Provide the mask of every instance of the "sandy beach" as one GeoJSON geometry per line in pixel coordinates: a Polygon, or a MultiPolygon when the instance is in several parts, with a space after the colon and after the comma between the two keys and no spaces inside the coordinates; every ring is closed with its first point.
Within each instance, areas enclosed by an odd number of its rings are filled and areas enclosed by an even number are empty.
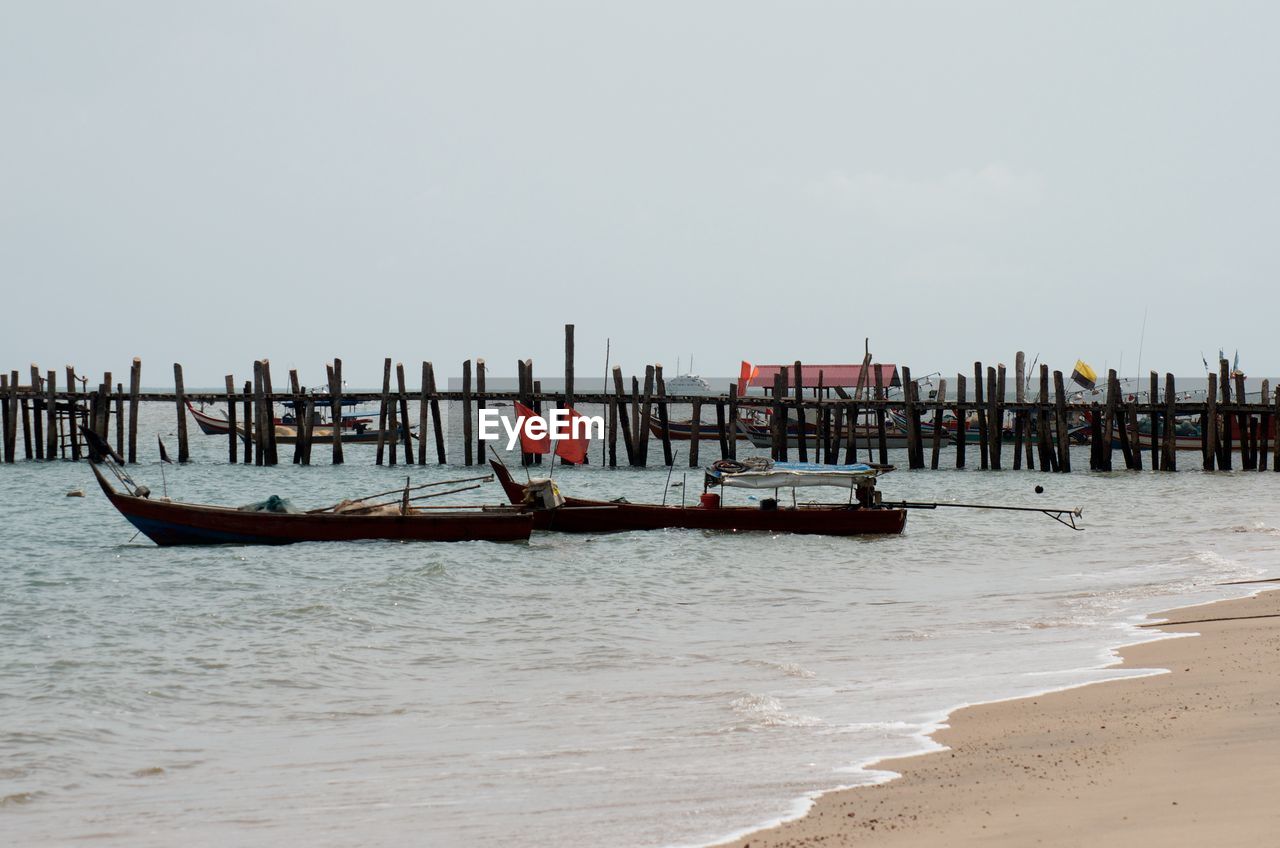
{"type": "Polygon", "coordinates": [[[736,848],[866,845],[905,846],[1209,846],[1274,844],[1280,823],[1275,797],[1280,785],[1280,592],[1271,591],[1249,598],[1173,610],[1153,618],[1172,622],[1157,629],[1198,637],[1169,639],[1122,648],[1120,666],[1137,669],[1169,669],[1169,673],[1097,684],[1036,697],[965,708],[954,713],[934,738],[950,750],[876,764],[903,776],[883,784],[825,794],[804,817],[729,843],[736,848]]]}

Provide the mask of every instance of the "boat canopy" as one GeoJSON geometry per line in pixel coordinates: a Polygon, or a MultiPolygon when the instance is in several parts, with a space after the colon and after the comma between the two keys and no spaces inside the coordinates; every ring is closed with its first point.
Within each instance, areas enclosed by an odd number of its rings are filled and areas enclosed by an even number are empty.
{"type": "Polygon", "coordinates": [[[714,485],[755,489],[768,489],[825,486],[853,489],[874,479],[883,470],[866,464],[832,465],[813,463],[790,463],[774,462],[771,466],[737,471],[715,468],[707,472],[708,482],[714,485]]]}

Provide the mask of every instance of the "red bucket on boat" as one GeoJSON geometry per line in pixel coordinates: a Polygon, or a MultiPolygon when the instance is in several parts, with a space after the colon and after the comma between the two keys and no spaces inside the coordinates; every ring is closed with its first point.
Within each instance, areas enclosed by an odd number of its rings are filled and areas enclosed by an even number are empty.
{"type": "Polygon", "coordinates": [[[704,492],[700,497],[700,504],[703,509],[719,509],[721,499],[719,494],[714,492],[704,492]]]}

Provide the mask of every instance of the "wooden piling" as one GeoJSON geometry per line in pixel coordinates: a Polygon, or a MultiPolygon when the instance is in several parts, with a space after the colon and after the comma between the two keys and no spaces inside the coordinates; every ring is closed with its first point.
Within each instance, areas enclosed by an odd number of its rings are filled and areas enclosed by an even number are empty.
{"type": "Polygon", "coordinates": [[[1271,394],[1269,380],[1265,379],[1261,383],[1260,402],[1261,407],[1268,410],[1260,415],[1260,438],[1258,449],[1257,470],[1262,471],[1268,470],[1270,437],[1273,421],[1268,405],[1271,394]]]}
{"type": "MultiPolygon", "coordinates": [[[[141,358],[134,357],[131,364],[130,373],[128,419],[128,438],[127,461],[130,465],[137,462],[137,443],[138,419],[140,409],[141,373],[141,358]]],[[[50,375],[54,374],[51,370],[50,375]]]]}
{"type": "Polygon", "coordinates": [[[428,423],[428,385],[427,364],[424,360],[422,364],[421,383],[419,399],[418,431],[419,435],[418,444],[418,463],[421,467],[427,463],[427,445],[428,423]]]}
{"type": "Polygon", "coordinates": [[[655,368],[655,377],[658,398],[657,405],[657,410],[664,460],[664,464],[669,468],[673,463],[673,457],[670,437],[668,404],[666,398],[666,386],[662,367],[659,363],[655,368]]]}
{"type": "Polygon", "coordinates": [[[1227,359],[1220,359],[1219,382],[1219,387],[1222,394],[1221,398],[1224,408],[1222,418],[1222,426],[1219,437],[1219,468],[1223,470],[1232,470],[1232,443],[1234,439],[1232,415],[1224,409],[1232,403],[1231,394],[1231,385],[1229,365],[1227,359]]]}
{"type": "Polygon", "coordinates": [[[878,463],[887,466],[888,460],[886,415],[886,408],[883,401],[887,400],[889,386],[884,386],[881,368],[872,364],[875,387],[875,395],[877,400],[882,401],[875,409],[875,415],[878,446],[878,463]]]}
{"type": "Polygon", "coordinates": [[[631,435],[630,418],[626,404],[626,396],[621,368],[615,365],[612,369],[612,373],[615,392],[615,398],[614,402],[616,423],[621,427],[628,464],[634,466],[636,463],[634,442],[631,435]]]}
{"type": "Polygon", "coordinates": [[[1126,402],[1125,411],[1125,422],[1126,426],[1123,432],[1128,435],[1122,446],[1125,452],[1127,467],[1136,470],[1142,470],[1143,466],[1141,441],[1136,400],[1126,402]]]}
{"type": "MultiPolygon", "coordinates": [[[[403,363],[396,363],[398,401],[400,416],[400,436],[404,449],[405,465],[413,465],[413,448],[406,387],[405,373],[403,363]]],[[[478,360],[478,388],[480,392],[482,404],[485,390],[484,381],[485,366],[483,360],[478,360]]],[[[482,440],[480,441],[478,451],[481,464],[485,463],[485,457],[482,440]]]]}
{"type": "Polygon", "coordinates": [[[438,465],[443,465],[447,463],[446,451],[437,386],[432,362],[424,362],[424,376],[427,386],[427,393],[429,398],[432,427],[438,465]]]}
{"type": "Polygon", "coordinates": [[[330,391],[331,420],[333,437],[331,441],[332,449],[332,465],[344,464],[344,457],[342,435],[342,401],[343,387],[342,360],[335,357],[333,361],[330,391]]]}
{"type": "MultiPolygon", "coordinates": [[[[384,370],[380,400],[376,446],[375,464],[379,466],[384,464],[385,443],[387,429],[388,409],[390,385],[391,361],[390,357],[384,357],[384,370]]],[[[470,379],[470,360],[465,365],[466,387],[469,391],[470,379]]],[[[467,465],[471,465],[471,450],[468,444],[466,448],[467,465]]],[[[469,428],[465,428],[464,439],[469,439],[470,433],[469,428]]],[[[469,400],[466,408],[469,412],[469,400]]]]}
{"type": "Polygon", "coordinates": [[[255,456],[257,443],[256,405],[253,396],[253,382],[247,379],[243,385],[243,396],[242,407],[244,423],[244,436],[243,441],[244,447],[243,464],[254,464],[256,460],[255,456]]]}
{"type": "MultiPolygon", "coordinates": [[[[1014,470],[1020,470],[1022,462],[1022,453],[1024,437],[1024,423],[1026,419],[1026,413],[1021,407],[1025,400],[1025,355],[1023,351],[1017,351],[1015,357],[1015,401],[1018,406],[1014,413],[1014,470]]],[[[1027,458],[1029,464],[1031,457],[1029,437],[1027,443],[1027,458]]]]}
{"type": "Polygon", "coordinates": [[[462,420],[464,459],[464,465],[469,466],[473,465],[472,436],[471,416],[472,412],[472,399],[471,395],[472,381],[471,360],[467,359],[463,364],[462,391],[462,420]]]}
{"type": "Polygon", "coordinates": [[[772,405],[772,409],[770,417],[771,431],[771,458],[776,461],[780,461],[783,457],[782,449],[785,442],[785,406],[783,402],[785,391],[785,369],[779,369],[774,378],[772,405]]]}
{"type": "Polygon", "coordinates": [[[24,396],[20,398],[19,404],[20,408],[20,417],[22,424],[21,428],[23,436],[24,458],[29,461],[33,459],[33,448],[31,410],[31,406],[28,398],[24,396]]]}
{"type": "Polygon", "coordinates": [[[915,384],[912,380],[910,368],[903,366],[902,371],[902,377],[907,445],[908,467],[914,469],[921,467],[917,462],[918,435],[913,424],[916,412],[916,399],[915,384]]]}
{"type": "Polygon", "coordinates": [[[1058,445],[1058,472],[1063,473],[1070,473],[1070,442],[1066,411],[1066,397],[1062,372],[1055,370],[1053,375],[1054,379],[1055,407],[1055,423],[1057,431],[1058,445]]]}
{"type": "Polygon", "coordinates": [[[13,426],[17,416],[16,397],[16,387],[11,385],[9,375],[0,375],[0,393],[3,397],[0,411],[3,415],[2,427],[3,431],[3,458],[5,463],[10,464],[16,461],[16,433],[13,426]]]}
{"type": "Polygon", "coordinates": [[[400,421],[395,397],[388,394],[387,411],[387,432],[388,466],[395,467],[398,463],[398,454],[400,421]]]}
{"type": "Polygon", "coordinates": [[[607,458],[608,466],[614,469],[617,465],[617,437],[619,413],[618,406],[618,400],[616,396],[610,394],[607,405],[607,458]]]}
{"type": "MultiPolygon", "coordinates": [[[[228,431],[228,448],[229,464],[233,465],[237,463],[237,443],[240,437],[237,425],[237,411],[235,401],[234,375],[228,374],[224,378],[226,396],[228,431]]],[[[135,441],[136,431],[136,416],[132,417],[131,424],[131,447],[135,441]]]]}
{"type": "Polygon", "coordinates": [[[983,368],[981,362],[974,362],[975,402],[978,420],[980,459],[980,468],[985,471],[989,466],[989,448],[990,444],[988,418],[983,389],[984,381],[983,368]]]}
{"type": "Polygon", "coordinates": [[[720,449],[721,460],[730,458],[730,437],[727,430],[726,413],[725,402],[717,400],[715,405],[716,410],[717,433],[720,449]]]}
{"type": "Polygon", "coordinates": [[[1114,381],[1114,395],[1116,399],[1113,414],[1116,434],[1120,443],[1121,450],[1126,469],[1131,470],[1135,469],[1133,448],[1130,442],[1129,434],[1130,430],[1129,423],[1126,413],[1126,407],[1122,400],[1122,391],[1119,384],[1118,377],[1115,372],[1111,372],[1110,376],[1114,381]]]}
{"type": "Polygon", "coordinates": [[[44,460],[44,447],[45,443],[44,434],[43,395],[41,388],[41,377],[38,364],[32,363],[30,367],[31,382],[32,429],[31,434],[35,459],[44,460]]]}
{"type": "Polygon", "coordinates": [[[1160,438],[1160,416],[1156,408],[1159,401],[1159,380],[1157,372],[1153,370],[1149,372],[1149,403],[1151,410],[1149,415],[1150,447],[1152,470],[1159,470],[1160,466],[1159,458],[1162,452],[1161,447],[1162,442],[1160,438]]]}
{"type": "Polygon", "coordinates": [[[941,377],[935,399],[937,404],[933,420],[933,426],[930,468],[936,471],[939,467],[941,444],[941,436],[943,428],[944,409],[947,393],[947,380],[941,377]]]}
{"type": "Polygon", "coordinates": [[[731,383],[728,389],[728,420],[726,424],[728,428],[728,459],[737,459],[737,383],[731,383]]]}
{"type": "Polygon", "coordinates": [[[104,378],[99,388],[99,397],[100,401],[98,412],[97,432],[101,435],[104,441],[109,441],[110,431],[110,399],[112,384],[112,372],[104,372],[104,378]]]}
{"type": "Polygon", "coordinates": [[[116,437],[116,454],[123,457],[125,453],[125,448],[124,444],[125,434],[124,388],[122,383],[117,383],[115,395],[116,437]]]}
{"type": "Polygon", "coordinates": [[[652,396],[654,385],[654,368],[651,364],[646,366],[639,431],[637,441],[639,448],[639,466],[647,467],[650,424],[652,417],[652,396]]]}
{"type": "Polygon", "coordinates": [[[1210,372],[1207,376],[1206,409],[1204,421],[1202,427],[1202,440],[1203,468],[1207,471],[1213,470],[1220,457],[1218,446],[1217,385],[1218,375],[1210,372]]]}
{"type": "Polygon", "coordinates": [[[264,399],[263,372],[263,364],[261,360],[255,360],[253,367],[253,383],[252,388],[253,398],[254,442],[254,465],[260,467],[268,464],[266,430],[270,425],[267,421],[264,399]]]}
{"type": "Polygon", "coordinates": [[[699,467],[699,456],[701,420],[701,399],[695,397],[692,402],[692,408],[689,452],[689,468],[699,467]]]}
{"type": "Polygon", "coordinates": [[[574,374],[575,370],[574,357],[574,334],[575,326],[571,324],[564,324],[565,342],[565,359],[564,402],[566,407],[572,407],[575,397],[574,374]]]}
{"type": "Polygon", "coordinates": [[[289,369],[289,382],[293,403],[295,435],[292,464],[301,465],[304,451],[305,430],[303,418],[303,397],[297,369],[289,369]]]}
{"type": "Polygon", "coordinates": [[[58,453],[58,434],[57,403],[56,399],[57,391],[57,373],[55,369],[50,369],[46,372],[45,385],[46,398],[45,402],[46,422],[46,459],[51,461],[57,459],[58,453]]]}
{"type": "Polygon", "coordinates": [[[1166,373],[1165,380],[1165,397],[1166,409],[1164,433],[1164,452],[1161,465],[1162,470],[1171,472],[1176,471],[1176,410],[1175,405],[1176,399],[1175,380],[1172,373],[1166,373]]]}
{"type": "MultiPolygon", "coordinates": [[[[483,358],[476,358],[476,404],[477,428],[475,445],[476,449],[476,464],[481,465],[486,464],[486,447],[482,432],[478,424],[481,416],[486,407],[486,375],[487,367],[483,358]]],[[[407,408],[404,402],[403,387],[400,392],[401,406],[401,417],[405,422],[405,428],[404,438],[406,446],[406,454],[410,449],[407,427],[407,408]]],[[[403,384],[403,369],[402,365],[397,365],[398,375],[402,387],[403,384]]],[[[571,340],[571,329],[569,332],[571,340]]]]}
{"type": "Polygon", "coordinates": [[[178,463],[186,463],[189,459],[187,416],[185,393],[182,366],[178,363],[173,364],[174,373],[177,419],[178,463]]]}
{"type": "Polygon", "coordinates": [[[992,413],[988,423],[989,429],[993,436],[992,441],[992,461],[991,466],[993,470],[1000,470],[1002,462],[1004,407],[1004,400],[1006,388],[1006,372],[1005,367],[1002,363],[998,363],[995,370],[994,391],[991,392],[991,403],[992,413]]]}
{"type": "MultiPolygon", "coordinates": [[[[1272,469],[1276,472],[1280,472],[1280,434],[1279,432],[1273,446],[1272,463],[1272,469]]],[[[1280,425],[1280,386],[1277,386],[1274,392],[1275,395],[1273,405],[1273,417],[1279,427],[1280,425]]]]}
{"type": "Polygon", "coordinates": [[[965,407],[967,392],[966,375],[958,373],[956,380],[957,405],[955,409],[956,421],[956,469],[962,469],[966,467],[967,417],[967,411],[965,407]]]}
{"type": "Polygon", "coordinates": [[[794,363],[794,402],[797,425],[798,458],[800,462],[808,462],[807,436],[808,432],[808,425],[803,403],[803,388],[802,363],[797,359],[794,363]]]}
{"type": "MultiPolygon", "coordinates": [[[[1250,417],[1247,413],[1239,412],[1236,416],[1236,428],[1238,432],[1238,444],[1241,456],[1241,464],[1242,470],[1251,470],[1253,467],[1250,462],[1251,457],[1249,447],[1249,421],[1250,417]]],[[[1243,373],[1235,372],[1233,376],[1235,391],[1235,401],[1237,405],[1243,405],[1247,403],[1244,382],[1244,377],[1243,373]]]]}
{"type": "Polygon", "coordinates": [[[274,391],[269,360],[264,358],[263,365],[264,410],[266,419],[267,464],[273,466],[278,465],[278,446],[275,422],[274,391]]]}

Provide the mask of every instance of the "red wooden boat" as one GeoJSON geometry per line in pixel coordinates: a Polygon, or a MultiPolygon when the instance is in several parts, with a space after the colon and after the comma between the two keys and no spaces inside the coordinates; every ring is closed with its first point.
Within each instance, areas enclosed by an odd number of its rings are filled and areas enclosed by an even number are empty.
{"type": "Polygon", "coordinates": [[[136,489],[133,495],[116,490],[96,463],[91,466],[103,492],[120,513],[142,533],[160,546],[230,544],[284,544],[312,541],[395,540],[400,541],[513,541],[528,540],[534,523],[532,514],[504,507],[494,509],[422,510],[411,507],[406,512],[336,513],[295,513],[248,511],[231,507],[195,504],[150,499],[145,488],[136,489]]]}
{"type": "Polygon", "coordinates": [[[599,533],[665,529],[695,529],[739,532],[756,531],[828,535],[899,534],[905,526],[906,509],[886,508],[859,503],[802,505],[791,508],[763,508],[759,506],[692,506],[643,504],[558,497],[548,482],[523,485],[514,480],[505,465],[491,459],[494,471],[511,503],[530,507],[535,529],[575,533],[599,533]],[[544,497],[549,494],[555,496],[554,502],[548,503],[544,497]]]}

